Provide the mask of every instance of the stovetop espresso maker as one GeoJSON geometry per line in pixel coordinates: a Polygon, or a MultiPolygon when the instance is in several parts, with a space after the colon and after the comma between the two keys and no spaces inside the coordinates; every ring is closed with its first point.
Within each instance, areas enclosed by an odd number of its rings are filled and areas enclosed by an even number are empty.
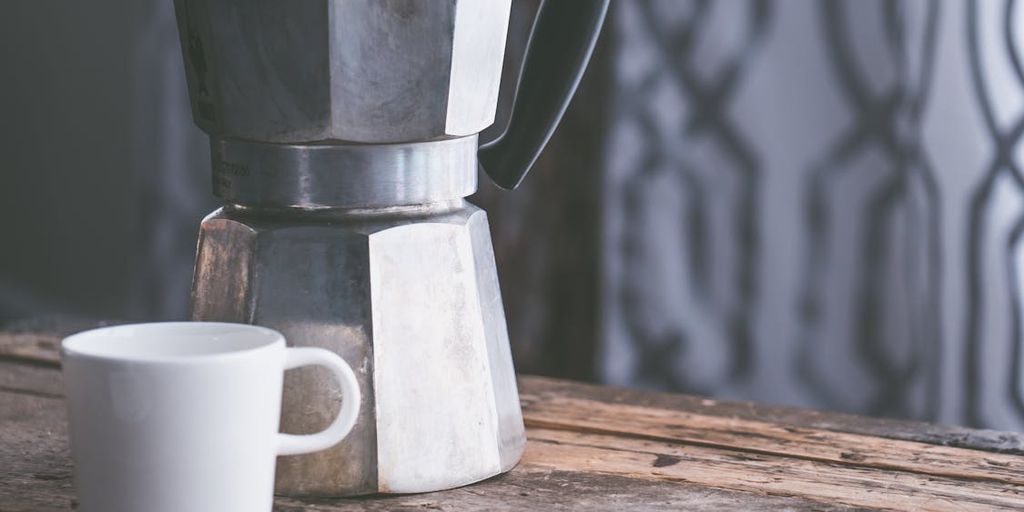
{"type": "MultiPolygon", "coordinates": [[[[494,121],[511,0],[175,0],[193,118],[211,140],[214,192],[226,205],[202,221],[192,294],[193,319],[253,323],[282,331],[291,344],[325,347],[338,353],[357,371],[364,398],[357,426],[343,443],[325,452],[279,459],[276,486],[281,494],[331,496],[432,491],[472,483],[511,469],[524,451],[525,436],[486,214],[463,199],[476,191],[479,167],[501,187],[512,189],[521,181],[557,125],[586,66],[607,9],[607,0],[555,0],[541,4],[525,57],[513,112],[504,136],[480,148],[477,135],[494,121]]],[[[322,429],[335,414],[337,389],[329,375],[303,368],[286,376],[282,431],[304,434],[322,429]]]]}

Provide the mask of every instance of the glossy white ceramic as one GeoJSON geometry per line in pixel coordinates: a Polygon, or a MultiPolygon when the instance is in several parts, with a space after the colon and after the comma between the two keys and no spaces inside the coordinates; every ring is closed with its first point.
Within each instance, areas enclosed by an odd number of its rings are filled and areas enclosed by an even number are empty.
{"type": "Polygon", "coordinates": [[[275,458],[279,455],[307,453],[329,448],[345,437],[355,423],[360,403],[359,388],[351,368],[338,356],[320,348],[287,348],[283,336],[276,331],[251,325],[201,322],[181,322],[126,325],[97,329],[70,336],[62,342],[63,373],[69,412],[71,446],[81,512],[259,512],[272,510],[275,458]],[[278,433],[284,370],[307,365],[325,366],[338,378],[343,398],[339,414],[327,429],[312,435],[293,435],[278,433]]]}

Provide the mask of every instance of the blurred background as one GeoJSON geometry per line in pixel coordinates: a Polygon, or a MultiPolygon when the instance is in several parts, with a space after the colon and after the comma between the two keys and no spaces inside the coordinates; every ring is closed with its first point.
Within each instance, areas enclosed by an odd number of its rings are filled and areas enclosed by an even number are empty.
{"type": "MultiPolygon", "coordinates": [[[[488,210],[518,370],[629,386],[1011,430],[1024,429],[1022,264],[1024,260],[1024,143],[1023,11],[1015,0],[718,0],[615,0],[586,78],[561,127],[524,185],[514,193],[499,191],[483,178],[474,202],[488,210]]],[[[143,320],[186,318],[198,223],[213,208],[206,137],[192,124],[171,0],[33,1],[5,2],[0,35],[0,327],[40,314],[143,320]]],[[[506,110],[537,2],[515,0],[499,120],[506,110]]]]}

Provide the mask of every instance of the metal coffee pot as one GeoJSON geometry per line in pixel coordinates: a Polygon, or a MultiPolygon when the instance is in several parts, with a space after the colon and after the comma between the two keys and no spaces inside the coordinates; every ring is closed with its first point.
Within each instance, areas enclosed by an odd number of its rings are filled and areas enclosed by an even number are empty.
{"type": "MultiPolygon", "coordinates": [[[[326,496],[433,491],[476,482],[513,468],[525,448],[524,429],[486,214],[463,199],[476,191],[480,167],[500,186],[513,189],[523,178],[560,120],[589,59],[607,7],[607,0],[556,0],[541,4],[526,54],[514,109],[504,136],[480,148],[477,134],[494,121],[511,0],[175,0],[193,118],[211,140],[214,193],[226,204],[202,221],[192,295],[193,319],[260,324],[283,332],[291,344],[323,347],[337,352],[357,371],[364,399],[356,428],[341,444],[325,452],[279,459],[277,474],[278,494],[326,496]]],[[[320,430],[334,417],[337,389],[329,375],[303,368],[286,376],[282,430],[297,434],[320,430]]]]}

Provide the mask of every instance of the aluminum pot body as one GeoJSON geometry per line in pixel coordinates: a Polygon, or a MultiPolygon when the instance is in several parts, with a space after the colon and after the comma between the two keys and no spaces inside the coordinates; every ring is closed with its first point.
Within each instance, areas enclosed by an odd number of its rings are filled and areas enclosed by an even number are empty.
{"type": "MultiPolygon", "coordinates": [[[[356,372],[364,399],[356,428],[340,445],[316,454],[279,458],[275,489],[280,495],[343,496],[373,493],[404,493],[440,490],[475,482],[513,468],[525,448],[525,434],[486,214],[477,207],[458,199],[409,207],[301,212],[223,208],[202,222],[193,290],[193,319],[198,320],[254,323],[281,331],[291,344],[327,348],[342,356],[356,372]]],[[[282,431],[298,434],[319,431],[335,416],[338,390],[330,375],[313,368],[289,372],[285,379],[282,431]]]]}
{"type": "Polygon", "coordinates": [[[304,0],[296,3],[277,0],[174,0],[194,121],[211,137],[278,143],[306,143],[326,141],[389,143],[433,140],[473,135],[493,124],[512,0],[304,0]]]}

